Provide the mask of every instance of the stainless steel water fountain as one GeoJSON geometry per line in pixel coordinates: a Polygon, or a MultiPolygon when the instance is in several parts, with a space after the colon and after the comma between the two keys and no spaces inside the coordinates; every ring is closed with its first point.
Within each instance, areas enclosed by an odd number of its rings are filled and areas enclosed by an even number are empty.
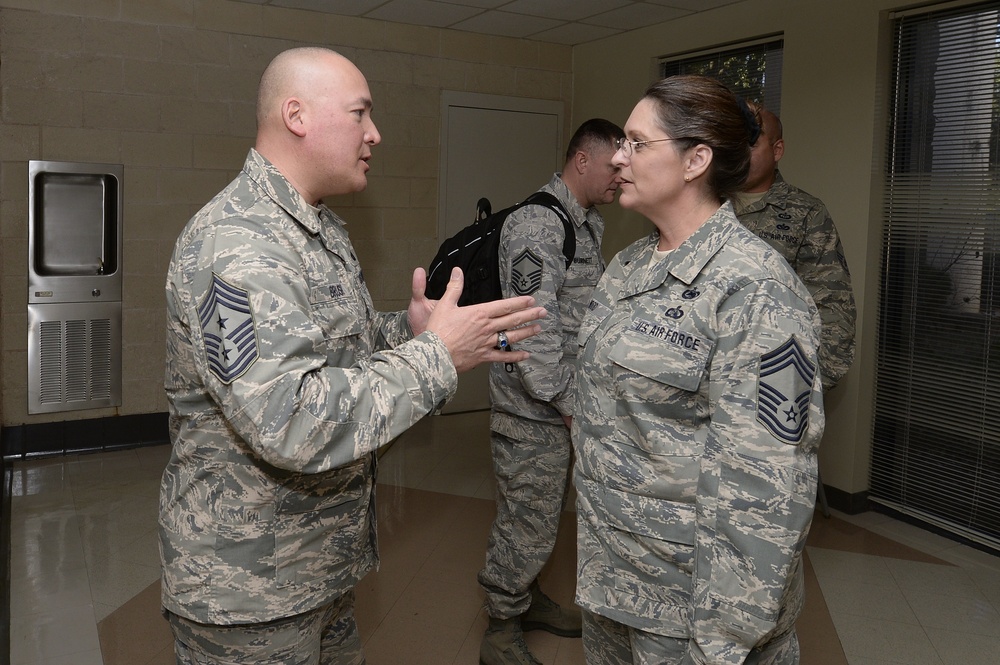
{"type": "Polygon", "coordinates": [[[29,164],[28,331],[28,412],[39,413],[121,405],[121,373],[123,165],[31,160],[29,164]]]}

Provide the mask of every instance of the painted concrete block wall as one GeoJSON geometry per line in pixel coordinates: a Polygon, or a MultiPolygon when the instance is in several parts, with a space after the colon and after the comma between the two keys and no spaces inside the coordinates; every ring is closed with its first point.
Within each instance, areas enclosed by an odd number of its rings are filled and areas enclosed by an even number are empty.
{"type": "Polygon", "coordinates": [[[386,310],[406,307],[412,268],[428,262],[437,246],[438,146],[442,89],[562,101],[568,110],[573,90],[571,47],[219,0],[0,0],[0,352],[0,422],[5,425],[160,412],[167,410],[163,389],[165,303],[162,286],[173,243],[185,221],[238,173],[254,137],[254,98],[260,73],[276,52],[297,45],[321,45],[336,49],[353,60],[368,77],[375,103],[373,116],[384,140],[375,150],[367,191],[328,202],[346,219],[376,304],[386,310]],[[119,408],[67,412],[37,416],[27,415],[27,161],[33,159],[123,163],[124,179],[123,405],[119,408]]]}
{"type": "MultiPolygon", "coordinates": [[[[574,116],[584,117],[599,110],[612,120],[623,122],[655,74],[658,58],[779,35],[784,39],[784,63],[782,83],[782,117],[786,150],[780,167],[787,180],[824,200],[838,226],[850,266],[858,311],[858,348],[854,366],[839,386],[826,396],[827,426],[820,453],[823,482],[852,494],[867,490],[869,477],[878,287],[882,243],[881,190],[887,123],[891,12],[913,3],[876,0],[747,0],[741,2],[577,47],[574,51],[574,116]]],[[[651,227],[636,215],[609,207],[605,251],[615,253],[651,227]]]]}

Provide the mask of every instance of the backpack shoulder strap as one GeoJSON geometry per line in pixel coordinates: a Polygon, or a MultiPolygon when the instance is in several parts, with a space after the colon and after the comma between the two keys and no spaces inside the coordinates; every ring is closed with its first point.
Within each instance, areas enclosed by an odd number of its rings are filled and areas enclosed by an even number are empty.
{"type": "Polygon", "coordinates": [[[548,192],[542,191],[537,191],[521,203],[521,206],[534,204],[542,205],[554,211],[563,223],[564,233],[563,254],[565,258],[567,269],[571,265],[575,255],[576,243],[575,229],[571,217],[556,196],[548,192]]]}

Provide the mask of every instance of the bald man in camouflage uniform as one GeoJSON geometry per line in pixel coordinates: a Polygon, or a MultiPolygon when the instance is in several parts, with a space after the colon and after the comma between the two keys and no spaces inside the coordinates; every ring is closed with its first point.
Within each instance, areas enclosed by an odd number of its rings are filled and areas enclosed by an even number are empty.
{"type": "Polygon", "coordinates": [[[822,323],[820,359],[824,390],[831,390],[849,370],[855,355],[855,332],[856,310],[849,269],[837,229],[828,210],[821,200],[787,183],[776,167],[784,152],[781,122],[776,115],[762,107],[755,107],[760,116],[762,133],[753,147],[750,171],[743,191],[734,201],[738,218],[748,228],[770,244],[786,259],[808,288],[820,312],[822,323]]]}
{"type": "Polygon", "coordinates": [[[578,521],[578,603],[587,611],[584,637],[588,663],[606,665],[786,665],[799,662],[794,625],[803,603],[802,555],[816,495],[816,455],[824,424],[817,359],[819,318],[808,292],[784,261],[738,222],[728,202],[666,258],[653,259],[659,236],[656,232],[616,255],[594,295],[580,333],[579,401],[574,424],[578,521]]]}
{"type": "Polygon", "coordinates": [[[323,197],[365,189],[371,149],[381,138],[370,117],[372,102],[365,77],[345,58],[327,49],[303,48],[280,53],[263,74],[258,101],[258,136],[238,177],[190,220],[177,241],[166,284],[168,314],[166,383],[173,450],[162,479],[159,516],[163,607],[174,635],[177,662],[186,665],[357,665],[364,662],[353,610],[356,581],[378,565],[374,500],[376,450],[455,394],[458,373],[482,362],[525,358],[524,352],[505,353],[495,347],[501,329],[517,344],[540,328],[512,329],[545,313],[527,298],[458,309],[460,270],[436,305],[423,297],[423,269],[414,272],[413,297],[407,312],[376,312],[342,220],[321,202],[323,197]]]}
{"type": "Polygon", "coordinates": [[[478,578],[485,591],[490,623],[480,648],[481,665],[518,665],[536,663],[523,640],[522,630],[542,629],[561,636],[580,637],[580,616],[577,608],[561,608],[540,590],[536,578],[552,552],[568,488],[571,447],[569,432],[575,399],[576,336],[592,291],[605,268],[600,248],[605,222],[595,206],[612,202],[618,187],[617,170],[611,163],[618,139],[624,135],[618,126],[601,118],[583,122],[570,141],[564,167],[541,191],[555,195],[575,230],[575,254],[569,267],[562,249],[566,233],[557,212],[539,205],[528,205],[511,214],[503,228],[499,253],[503,295],[532,295],[548,312],[541,333],[517,348],[531,352],[531,357],[521,364],[495,364],[490,369],[491,417],[491,445],[497,484],[497,514],[490,534],[486,563],[478,578]]]}

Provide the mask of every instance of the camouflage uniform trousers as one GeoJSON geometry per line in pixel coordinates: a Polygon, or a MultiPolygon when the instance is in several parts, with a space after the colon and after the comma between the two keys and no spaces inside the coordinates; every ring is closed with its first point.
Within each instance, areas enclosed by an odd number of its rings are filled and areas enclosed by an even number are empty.
{"type": "Polygon", "coordinates": [[[165,611],[175,639],[175,652],[177,665],[364,665],[365,661],[354,614],[354,592],[350,591],[329,604],[308,612],[266,623],[235,625],[208,625],[198,623],[165,611]]]}
{"type": "MultiPolygon", "coordinates": [[[[583,646],[587,665],[698,665],[699,661],[693,660],[688,653],[690,643],[688,639],[673,638],[636,629],[599,615],[585,610],[583,614],[583,646]]],[[[799,665],[799,644],[794,631],[769,642],[762,649],[752,649],[742,665],[799,665]]]]}
{"type": "Polygon", "coordinates": [[[521,615],[528,610],[531,602],[530,585],[537,577],[554,549],[560,518],[569,488],[571,451],[570,433],[566,427],[546,424],[544,428],[532,427],[532,432],[545,432],[538,441],[511,438],[497,432],[491,432],[491,446],[497,486],[496,491],[497,514],[492,526],[487,549],[486,563],[478,578],[486,593],[486,607],[491,617],[505,619],[521,615]]]}

